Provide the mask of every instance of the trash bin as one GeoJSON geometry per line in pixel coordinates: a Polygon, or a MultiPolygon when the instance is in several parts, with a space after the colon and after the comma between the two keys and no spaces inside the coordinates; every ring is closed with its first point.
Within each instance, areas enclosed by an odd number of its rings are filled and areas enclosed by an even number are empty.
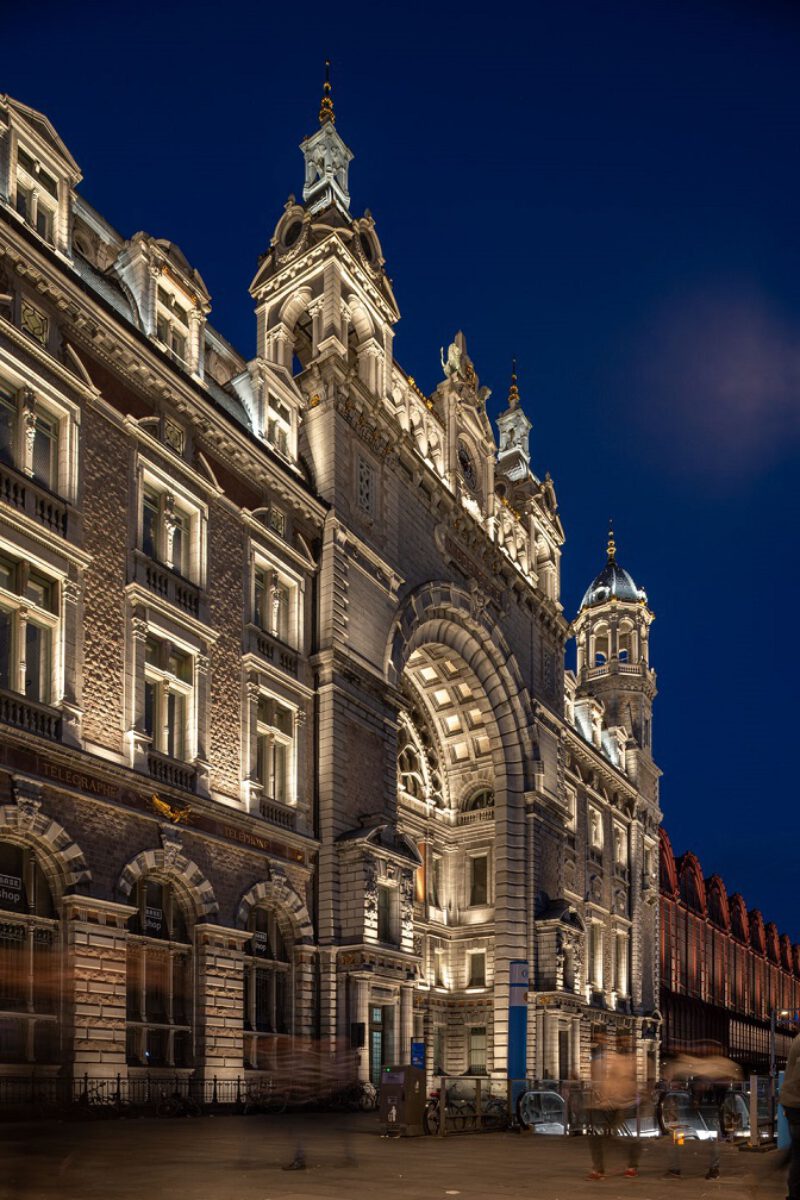
{"type": "Polygon", "coordinates": [[[401,1136],[420,1136],[424,1134],[425,1085],[425,1071],[409,1065],[383,1066],[380,1078],[380,1099],[379,1103],[380,1121],[384,1133],[401,1136]]]}

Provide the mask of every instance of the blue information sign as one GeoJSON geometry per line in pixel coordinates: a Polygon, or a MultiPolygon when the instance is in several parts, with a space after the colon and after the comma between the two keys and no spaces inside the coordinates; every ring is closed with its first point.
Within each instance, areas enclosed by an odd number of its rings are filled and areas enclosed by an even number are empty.
{"type": "Polygon", "coordinates": [[[425,1045],[424,1041],[411,1039],[411,1065],[422,1070],[425,1070],[425,1045]]]}

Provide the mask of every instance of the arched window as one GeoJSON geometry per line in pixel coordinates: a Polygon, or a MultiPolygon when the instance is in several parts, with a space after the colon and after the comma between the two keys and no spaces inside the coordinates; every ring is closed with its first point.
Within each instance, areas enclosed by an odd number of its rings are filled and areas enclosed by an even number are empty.
{"type": "Polygon", "coordinates": [[[594,661],[592,665],[597,666],[604,666],[608,661],[610,654],[610,637],[608,625],[601,624],[597,628],[594,635],[594,661]]]}
{"type": "Polygon", "coordinates": [[[251,937],[245,948],[244,992],[245,1066],[252,1068],[268,1069],[274,1066],[279,1036],[291,1033],[291,979],[290,950],[275,911],[265,908],[255,908],[251,914],[248,925],[251,937]]]}
{"type": "Polygon", "coordinates": [[[495,802],[495,798],[493,790],[489,788],[483,788],[469,795],[462,805],[462,811],[467,812],[493,808],[495,802]]]}
{"type": "Polygon", "coordinates": [[[155,1067],[188,1067],[192,1064],[193,961],[191,939],[183,906],[172,884],[160,878],[149,877],[139,881],[136,892],[137,913],[130,919],[127,958],[127,1060],[129,1065],[155,1067]]]}
{"type": "Polygon", "coordinates": [[[625,662],[630,661],[633,657],[634,646],[633,643],[633,625],[629,622],[625,621],[620,624],[618,631],[618,657],[621,662],[625,662]]]}
{"type": "Polygon", "coordinates": [[[56,1063],[58,1059],[58,1014],[60,983],[58,964],[58,923],[52,895],[45,874],[31,849],[0,841],[0,1063],[56,1063]]]}

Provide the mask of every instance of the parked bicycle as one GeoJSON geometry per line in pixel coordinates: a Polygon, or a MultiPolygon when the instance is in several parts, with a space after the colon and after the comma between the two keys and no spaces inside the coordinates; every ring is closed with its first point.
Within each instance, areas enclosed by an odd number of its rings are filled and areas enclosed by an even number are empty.
{"type": "Polygon", "coordinates": [[[329,1105],[332,1109],[355,1112],[360,1111],[373,1111],[377,1106],[378,1097],[376,1087],[369,1081],[355,1081],[336,1090],[331,1094],[329,1105]]]}
{"type": "MultiPolygon", "coordinates": [[[[446,1089],[444,1115],[446,1127],[454,1131],[463,1130],[476,1124],[476,1110],[474,1102],[469,1098],[458,1094],[456,1086],[446,1089]]],[[[424,1115],[424,1126],[427,1133],[434,1136],[439,1135],[441,1124],[441,1089],[434,1089],[429,1095],[424,1115]]]]}
{"type": "Polygon", "coordinates": [[[160,1092],[160,1098],[156,1108],[156,1116],[161,1117],[198,1117],[202,1115],[202,1106],[188,1094],[183,1094],[178,1089],[169,1094],[165,1089],[160,1092]]]}

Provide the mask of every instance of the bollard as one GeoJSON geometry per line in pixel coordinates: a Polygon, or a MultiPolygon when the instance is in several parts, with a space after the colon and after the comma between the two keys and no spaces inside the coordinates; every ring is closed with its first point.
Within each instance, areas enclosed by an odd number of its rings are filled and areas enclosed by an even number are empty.
{"type": "Polygon", "coordinates": [[[753,1149],[758,1148],[759,1144],[758,1093],[758,1075],[750,1075],[750,1082],[749,1110],[750,1118],[750,1135],[748,1145],[753,1149]]]}
{"type": "Polygon", "coordinates": [[[439,1097],[439,1136],[444,1138],[445,1134],[446,1108],[446,1078],[442,1075],[439,1097]]]}

